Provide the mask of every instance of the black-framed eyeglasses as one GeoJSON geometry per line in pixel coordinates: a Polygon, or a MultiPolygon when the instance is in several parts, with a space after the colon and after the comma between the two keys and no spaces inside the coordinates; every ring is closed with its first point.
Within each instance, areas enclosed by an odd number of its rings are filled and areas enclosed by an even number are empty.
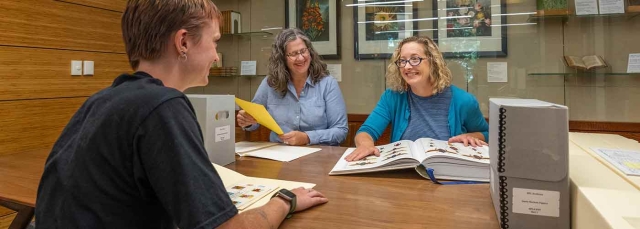
{"type": "Polygon", "coordinates": [[[412,57],[408,60],[403,59],[399,59],[394,63],[400,68],[404,68],[408,62],[411,66],[416,66],[420,64],[424,59],[428,59],[429,58],[416,57],[412,57]]]}
{"type": "Polygon", "coordinates": [[[308,52],[308,48],[304,48],[297,51],[286,54],[286,56],[292,60],[294,60],[298,58],[298,56],[306,56],[307,52],[308,52]]]}

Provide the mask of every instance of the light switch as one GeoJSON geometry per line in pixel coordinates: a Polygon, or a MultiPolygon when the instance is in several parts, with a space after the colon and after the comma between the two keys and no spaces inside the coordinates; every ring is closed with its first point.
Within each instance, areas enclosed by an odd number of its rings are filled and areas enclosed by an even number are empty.
{"type": "Polygon", "coordinates": [[[76,60],[72,60],[71,63],[71,75],[74,76],[78,76],[82,75],[82,61],[76,60]]]}
{"type": "Polygon", "coordinates": [[[83,69],[83,75],[88,76],[86,75],[90,76],[94,75],[94,61],[83,61],[84,64],[83,69]]]}

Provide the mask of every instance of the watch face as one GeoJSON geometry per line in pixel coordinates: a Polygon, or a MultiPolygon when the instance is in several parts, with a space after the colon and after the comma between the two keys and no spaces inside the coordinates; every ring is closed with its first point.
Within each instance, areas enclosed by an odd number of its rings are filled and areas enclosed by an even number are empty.
{"type": "Polygon", "coordinates": [[[280,191],[279,189],[279,194],[280,194],[284,197],[289,199],[290,200],[296,197],[296,195],[290,191],[286,189],[281,189],[280,191]]]}

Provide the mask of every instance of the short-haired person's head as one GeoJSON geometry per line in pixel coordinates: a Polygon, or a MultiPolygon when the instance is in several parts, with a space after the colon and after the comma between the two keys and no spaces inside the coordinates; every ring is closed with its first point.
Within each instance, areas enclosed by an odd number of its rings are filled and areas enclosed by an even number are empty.
{"type": "Polygon", "coordinates": [[[170,45],[174,41],[173,37],[179,30],[183,29],[187,31],[186,36],[195,44],[199,44],[201,41],[203,29],[213,23],[216,31],[219,31],[218,26],[221,17],[221,13],[211,0],[129,0],[121,21],[122,33],[126,50],[131,67],[136,71],[141,60],[146,60],[151,61],[156,60],[163,56],[166,52],[174,50],[167,50],[170,45]]]}
{"type": "Polygon", "coordinates": [[[446,64],[442,55],[434,41],[427,37],[412,36],[402,40],[393,54],[387,69],[386,79],[388,87],[394,91],[405,92],[411,87],[431,86],[434,94],[442,92],[447,87],[451,85],[452,75],[446,64]]]}
{"type": "Polygon", "coordinates": [[[317,83],[321,79],[329,74],[326,63],[322,61],[320,56],[313,47],[310,39],[298,28],[289,28],[284,30],[276,36],[274,43],[272,45],[272,52],[268,63],[269,75],[267,81],[269,86],[273,88],[282,95],[285,95],[287,91],[287,84],[293,74],[308,74],[313,83],[317,83]]]}

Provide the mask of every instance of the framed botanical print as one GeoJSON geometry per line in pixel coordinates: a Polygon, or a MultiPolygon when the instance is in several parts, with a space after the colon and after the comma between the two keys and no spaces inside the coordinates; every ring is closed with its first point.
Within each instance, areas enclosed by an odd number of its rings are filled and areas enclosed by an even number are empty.
{"type": "Polygon", "coordinates": [[[347,5],[353,7],[354,22],[354,35],[355,59],[386,59],[390,58],[399,42],[407,37],[413,36],[417,27],[417,21],[414,19],[417,13],[411,2],[399,4],[397,0],[384,0],[372,2],[354,0],[353,4],[347,5]]]}
{"type": "Polygon", "coordinates": [[[478,57],[503,57],[507,56],[507,27],[505,14],[506,10],[505,0],[443,0],[441,1],[433,1],[434,15],[437,15],[437,20],[434,20],[434,34],[433,36],[445,58],[460,57],[467,56],[471,54],[478,57]]]}
{"type": "Polygon", "coordinates": [[[285,25],[287,28],[296,27],[303,31],[310,39],[315,50],[325,59],[340,59],[340,37],[338,33],[340,30],[340,6],[337,0],[285,0],[285,25]]]}

